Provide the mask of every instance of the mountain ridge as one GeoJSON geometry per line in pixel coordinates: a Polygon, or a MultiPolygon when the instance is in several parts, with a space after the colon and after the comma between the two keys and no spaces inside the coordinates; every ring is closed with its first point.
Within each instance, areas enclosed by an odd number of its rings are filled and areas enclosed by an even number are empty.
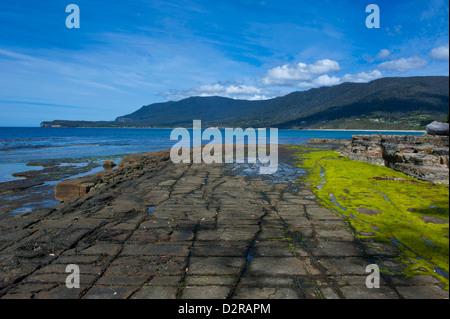
{"type": "Polygon", "coordinates": [[[216,96],[202,97],[191,97],[177,101],[171,101],[146,105],[132,113],[117,117],[115,121],[71,121],[57,120],[49,122],[42,122],[40,126],[83,127],[170,127],[186,126],[191,128],[193,119],[201,119],[203,126],[226,127],[272,127],[300,129],[326,128],[330,129],[347,128],[362,129],[422,129],[433,120],[445,120],[448,115],[449,95],[449,76],[426,76],[424,77],[402,77],[382,78],[366,83],[354,83],[348,82],[329,87],[313,88],[306,91],[296,91],[283,96],[266,100],[248,101],[216,96]]]}

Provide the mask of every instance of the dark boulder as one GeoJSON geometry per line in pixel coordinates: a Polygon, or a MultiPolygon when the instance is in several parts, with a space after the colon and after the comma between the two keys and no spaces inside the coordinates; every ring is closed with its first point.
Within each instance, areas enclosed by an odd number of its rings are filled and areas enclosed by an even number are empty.
{"type": "Polygon", "coordinates": [[[449,136],[449,123],[443,123],[435,121],[426,126],[426,130],[429,135],[442,135],[449,136]]]}

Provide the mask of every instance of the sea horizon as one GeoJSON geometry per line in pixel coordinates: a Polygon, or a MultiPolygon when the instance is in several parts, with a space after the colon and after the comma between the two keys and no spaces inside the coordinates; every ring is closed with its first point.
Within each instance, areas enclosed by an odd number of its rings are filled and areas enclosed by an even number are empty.
{"type": "MultiPolygon", "coordinates": [[[[164,129],[175,129],[171,127],[52,127],[30,126],[0,126],[0,128],[34,128],[67,129],[65,128],[72,129],[159,129],[157,130],[164,129]]],[[[289,129],[280,129],[278,130],[295,131],[350,131],[373,132],[421,132],[426,133],[426,130],[406,130],[394,129],[390,130],[386,129],[356,129],[358,128],[350,129],[299,129],[291,128],[289,129]]],[[[229,127],[218,127],[214,126],[214,128],[224,129],[229,127]]],[[[255,127],[247,127],[250,128],[257,128],[255,127]]]]}

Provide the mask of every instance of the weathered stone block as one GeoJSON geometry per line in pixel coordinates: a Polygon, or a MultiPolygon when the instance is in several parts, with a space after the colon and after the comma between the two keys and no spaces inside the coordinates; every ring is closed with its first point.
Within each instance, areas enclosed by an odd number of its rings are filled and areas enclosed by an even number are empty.
{"type": "Polygon", "coordinates": [[[97,175],[89,175],[83,177],[66,180],[56,184],[55,189],[55,199],[59,201],[66,201],[74,198],[78,198],[83,196],[87,194],[91,188],[101,181],[100,177],[97,175]]]}

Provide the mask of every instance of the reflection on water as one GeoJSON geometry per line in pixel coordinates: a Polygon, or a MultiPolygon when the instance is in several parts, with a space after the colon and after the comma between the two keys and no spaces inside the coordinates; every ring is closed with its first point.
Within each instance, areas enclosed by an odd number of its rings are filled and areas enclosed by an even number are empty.
{"type": "Polygon", "coordinates": [[[228,165],[229,172],[239,176],[245,176],[253,178],[260,178],[269,181],[273,183],[290,183],[304,175],[306,171],[302,169],[288,164],[282,163],[278,163],[278,168],[275,174],[260,174],[260,166],[267,166],[267,164],[255,163],[234,163],[228,165]]]}
{"type": "Polygon", "coordinates": [[[0,183],[2,182],[11,181],[19,179],[23,179],[23,177],[13,177],[12,174],[20,172],[31,171],[40,170],[44,168],[40,166],[27,166],[26,163],[0,163],[0,183]]]}
{"type": "Polygon", "coordinates": [[[59,201],[47,199],[39,202],[27,203],[25,204],[21,207],[16,209],[9,212],[9,214],[15,215],[30,212],[35,209],[39,207],[39,208],[43,208],[50,207],[60,204],[60,202],[59,201]]]}

